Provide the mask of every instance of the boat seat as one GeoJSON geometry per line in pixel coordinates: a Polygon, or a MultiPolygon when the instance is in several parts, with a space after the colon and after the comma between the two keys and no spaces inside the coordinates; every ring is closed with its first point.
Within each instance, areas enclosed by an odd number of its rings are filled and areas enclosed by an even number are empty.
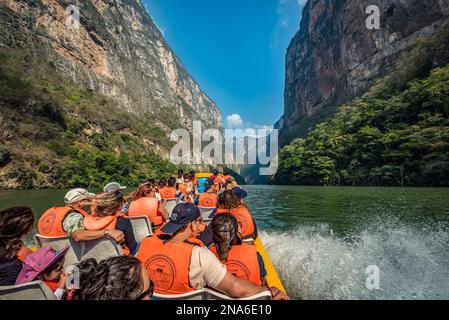
{"type": "Polygon", "coordinates": [[[79,261],[73,247],[76,243],[74,240],[67,236],[63,237],[48,237],[37,234],[35,236],[35,242],[38,248],[46,247],[50,247],[58,251],[67,246],[71,246],[70,247],[65,256],[64,268],[71,265],[77,264],[79,261]]]}
{"type": "Polygon", "coordinates": [[[140,216],[138,217],[129,217],[130,222],[131,222],[135,239],[138,242],[140,242],[147,237],[151,236],[152,234],[152,229],[151,224],[147,216],[140,216]]]}
{"type": "Polygon", "coordinates": [[[154,293],[153,299],[158,300],[243,300],[241,301],[271,300],[271,294],[269,291],[265,291],[256,295],[245,298],[236,299],[230,297],[211,289],[205,288],[206,289],[199,290],[184,294],[173,295],[169,295],[154,293]]]}
{"type": "Polygon", "coordinates": [[[178,203],[177,199],[167,199],[165,200],[164,201],[164,205],[169,214],[169,217],[171,217],[171,215],[174,209],[177,205],[178,203]]]}
{"type": "Polygon", "coordinates": [[[214,219],[210,217],[215,210],[216,212],[216,208],[214,206],[213,208],[207,207],[198,207],[200,211],[202,217],[204,221],[211,221],[214,219]]]}
{"type": "Polygon", "coordinates": [[[265,291],[255,295],[249,297],[236,299],[228,296],[224,294],[211,289],[206,288],[208,289],[204,289],[207,295],[207,299],[205,300],[240,300],[244,301],[267,300],[271,300],[271,294],[269,291],[265,291]]]}
{"type": "Polygon", "coordinates": [[[70,237],[47,237],[36,234],[35,238],[37,246],[40,248],[48,246],[56,250],[60,250],[69,244],[70,248],[66,253],[64,267],[77,264],[81,261],[91,258],[93,258],[98,262],[109,258],[123,255],[122,248],[112,239],[105,238],[89,241],[81,242],[77,242],[70,237]]]}
{"type": "Polygon", "coordinates": [[[0,286],[0,300],[57,300],[57,299],[53,292],[41,281],[35,281],[27,283],[13,286],[0,286]]]}
{"type": "Polygon", "coordinates": [[[153,298],[155,300],[207,300],[207,293],[203,290],[198,290],[196,291],[184,294],[172,295],[166,295],[162,294],[154,293],[153,298]]]}

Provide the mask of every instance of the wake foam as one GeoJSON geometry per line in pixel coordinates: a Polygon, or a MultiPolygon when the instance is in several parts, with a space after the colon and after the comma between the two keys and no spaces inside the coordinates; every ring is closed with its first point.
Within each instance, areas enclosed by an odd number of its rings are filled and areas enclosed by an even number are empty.
{"type": "Polygon", "coordinates": [[[336,237],[327,225],[313,226],[301,226],[289,232],[260,232],[261,238],[290,296],[296,299],[449,299],[449,229],[447,225],[430,223],[417,225],[406,225],[393,218],[386,218],[359,227],[354,233],[344,237],[336,237]],[[380,290],[369,290],[366,286],[367,277],[366,270],[371,264],[380,268],[380,290]]]}

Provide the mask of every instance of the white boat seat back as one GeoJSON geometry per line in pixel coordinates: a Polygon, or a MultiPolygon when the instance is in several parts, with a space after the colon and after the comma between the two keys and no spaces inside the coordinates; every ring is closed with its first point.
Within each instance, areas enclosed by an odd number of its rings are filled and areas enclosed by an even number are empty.
{"type": "Polygon", "coordinates": [[[70,246],[70,247],[65,256],[64,268],[71,265],[78,264],[79,260],[73,248],[73,245],[76,245],[76,242],[68,236],[64,237],[48,237],[37,234],[35,236],[35,242],[38,248],[46,247],[50,247],[56,250],[60,250],[66,246],[70,246]]]}
{"type": "Polygon", "coordinates": [[[207,293],[203,290],[199,290],[184,294],[172,295],[167,295],[155,293],[154,292],[153,299],[158,300],[181,300],[185,301],[192,300],[207,300],[207,293]]]}
{"type": "Polygon", "coordinates": [[[118,245],[114,239],[103,238],[101,239],[83,242],[79,242],[77,246],[74,246],[74,250],[77,256],[79,261],[88,260],[86,259],[92,258],[99,262],[114,257],[122,256],[123,252],[122,247],[118,245]]]}
{"type": "Polygon", "coordinates": [[[174,209],[177,205],[178,203],[177,199],[166,199],[164,203],[164,205],[166,209],[169,214],[169,216],[170,218],[174,209]]]}
{"type": "Polygon", "coordinates": [[[200,211],[201,215],[201,216],[203,219],[203,221],[212,221],[213,219],[214,218],[210,218],[211,214],[216,210],[215,206],[214,208],[206,207],[198,207],[200,211]]]}
{"type": "Polygon", "coordinates": [[[249,297],[236,299],[228,296],[224,294],[211,289],[204,289],[207,294],[206,296],[206,300],[239,300],[246,301],[267,300],[271,300],[271,294],[268,290],[263,292],[249,297]]]}
{"type": "Polygon", "coordinates": [[[154,293],[153,298],[156,300],[237,300],[248,301],[267,300],[271,300],[271,294],[269,291],[265,291],[256,295],[251,296],[246,298],[235,299],[230,297],[211,289],[205,288],[206,289],[199,290],[192,292],[184,294],[172,295],[166,295],[162,294],[154,293]]]}
{"type": "Polygon", "coordinates": [[[0,286],[0,300],[58,300],[54,294],[43,282],[39,281],[34,281],[27,283],[23,284],[14,286],[0,286]]]}
{"type": "Polygon", "coordinates": [[[35,236],[36,243],[39,248],[46,247],[50,247],[56,250],[60,250],[69,244],[70,248],[67,252],[65,258],[64,267],[75,265],[81,261],[91,258],[93,258],[98,262],[109,258],[123,255],[122,248],[112,239],[103,238],[101,239],[83,242],[77,242],[69,237],[47,237],[39,235],[35,236]]]}
{"type": "Polygon", "coordinates": [[[129,217],[130,222],[131,222],[135,239],[138,242],[140,242],[147,237],[151,236],[152,234],[152,229],[151,224],[147,216],[142,216],[140,217],[129,217]]]}

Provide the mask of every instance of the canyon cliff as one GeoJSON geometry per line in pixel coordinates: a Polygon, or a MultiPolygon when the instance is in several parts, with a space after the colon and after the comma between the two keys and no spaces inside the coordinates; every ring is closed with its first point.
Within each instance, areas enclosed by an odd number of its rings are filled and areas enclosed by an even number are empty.
{"type": "MultiPolygon", "coordinates": [[[[362,0],[309,0],[304,9],[299,31],[291,41],[286,57],[285,111],[282,123],[281,140],[283,146],[298,137],[304,137],[314,125],[327,119],[335,112],[338,106],[364,94],[377,80],[392,73],[402,64],[407,63],[402,57],[421,39],[437,34],[449,20],[449,1],[441,0],[407,0],[403,1],[383,0],[370,1],[362,0]],[[366,27],[366,21],[370,14],[365,13],[368,5],[376,5],[380,10],[380,30],[371,30],[366,27]]],[[[431,62],[435,68],[446,61],[440,61],[435,57],[431,62]]]]}

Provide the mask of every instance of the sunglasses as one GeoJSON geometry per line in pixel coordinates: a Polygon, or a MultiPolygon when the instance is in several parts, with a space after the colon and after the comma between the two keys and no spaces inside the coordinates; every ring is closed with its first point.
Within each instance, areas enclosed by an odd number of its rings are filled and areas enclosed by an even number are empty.
{"type": "Polygon", "coordinates": [[[152,281],[150,281],[149,288],[145,291],[138,297],[134,300],[142,300],[146,298],[146,297],[151,298],[153,296],[154,290],[154,285],[152,281]]]}

